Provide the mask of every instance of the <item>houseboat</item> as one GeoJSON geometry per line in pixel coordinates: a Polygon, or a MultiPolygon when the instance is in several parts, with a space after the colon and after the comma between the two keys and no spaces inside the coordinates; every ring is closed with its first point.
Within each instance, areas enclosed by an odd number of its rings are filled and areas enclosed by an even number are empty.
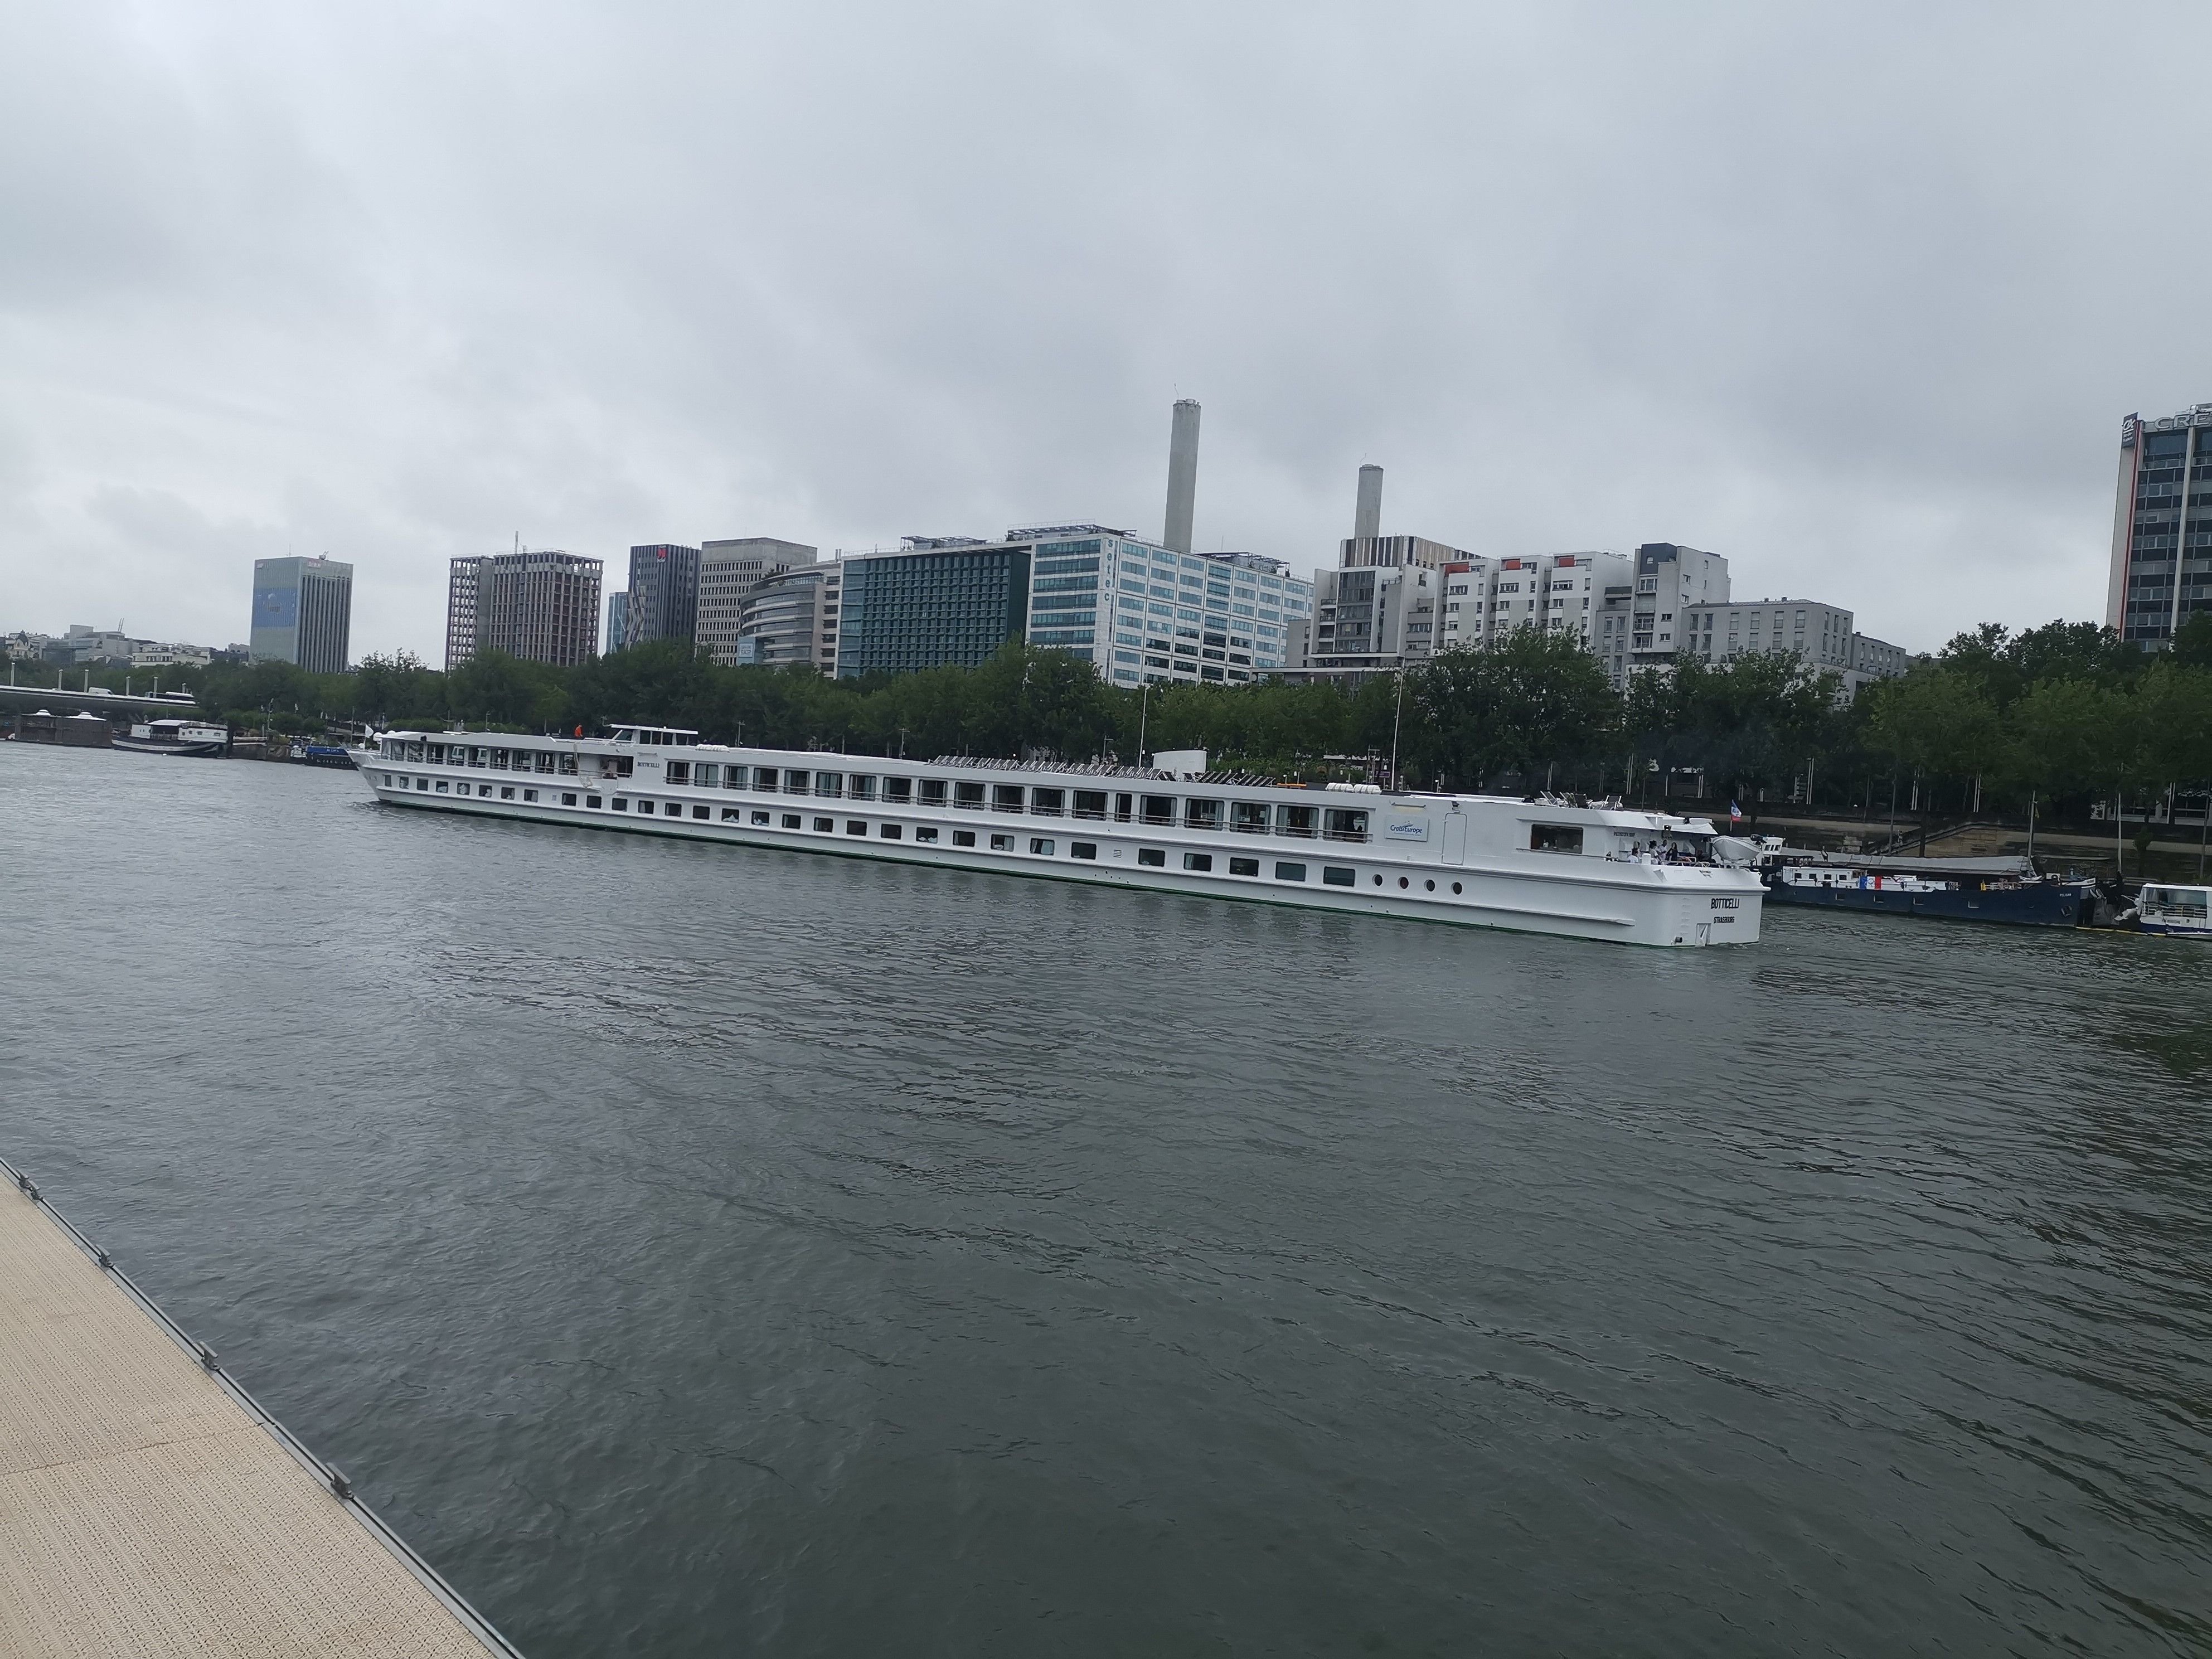
{"type": "Polygon", "coordinates": [[[400,730],[378,734],[353,757],[372,796],[386,805],[1085,882],[1669,947],[1755,942],[1764,890],[1747,843],[1729,842],[1704,819],[1552,799],[1400,792],[1358,784],[1312,788],[1206,769],[1203,751],[1156,756],[1152,768],[951,757],[923,761],[705,744],[687,729],[624,724],[603,738],[400,730]]]}
{"type": "Polygon", "coordinates": [[[2046,877],[2025,857],[1960,858],[1949,860],[1876,858],[1769,847],[1765,855],[1770,896],[1777,903],[2002,924],[2072,927],[2094,920],[2097,890],[2087,879],[2046,877]]]}
{"type": "Polygon", "coordinates": [[[131,752],[167,756],[200,757],[222,755],[227,746],[229,734],[227,726],[181,718],[166,718],[132,724],[128,736],[117,736],[112,743],[114,747],[131,752]]]}

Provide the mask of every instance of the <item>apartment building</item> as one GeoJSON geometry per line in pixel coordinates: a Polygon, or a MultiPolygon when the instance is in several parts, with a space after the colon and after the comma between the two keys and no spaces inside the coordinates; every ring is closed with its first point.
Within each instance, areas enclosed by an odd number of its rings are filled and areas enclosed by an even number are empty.
{"type": "Polygon", "coordinates": [[[600,560],[559,550],[518,550],[505,554],[453,558],[450,562],[446,659],[449,672],[487,651],[562,666],[576,666],[597,653],[603,563],[600,560]]]}

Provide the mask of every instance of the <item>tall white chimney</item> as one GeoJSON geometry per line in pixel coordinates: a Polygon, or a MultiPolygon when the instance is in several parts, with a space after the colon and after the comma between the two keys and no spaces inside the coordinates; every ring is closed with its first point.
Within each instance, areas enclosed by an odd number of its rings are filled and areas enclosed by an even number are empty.
{"type": "Polygon", "coordinates": [[[1379,465],[1366,463],[1358,469],[1354,539],[1368,539],[1380,536],[1380,520],[1383,471],[1379,465]]]}
{"type": "Polygon", "coordinates": [[[1181,399],[1173,404],[1165,524],[1163,539],[1166,547],[1182,553],[1191,552],[1200,408],[1196,400],[1181,399]]]}

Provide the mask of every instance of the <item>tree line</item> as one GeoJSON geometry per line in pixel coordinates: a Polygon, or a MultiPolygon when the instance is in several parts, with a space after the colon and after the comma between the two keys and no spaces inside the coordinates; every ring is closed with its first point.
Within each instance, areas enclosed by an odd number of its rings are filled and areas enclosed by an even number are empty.
{"type": "Polygon", "coordinates": [[[2166,652],[2146,653],[2091,623],[2057,623],[2015,635],[1994,623],[1960,635],[1909,673],[1844,702],[1837,678],[1778,653],[1636,676],[1617,694],[1596,658],[1573,638],[1519,631],[1487,653],[1461,653],[1347,690],[1330,684],[1167,684],[1140,692],[1112,686],[1067,654],[1011,641],[982,666],[833,680],[809,668],[727,667],[679,644],[654,641],[563,670],[492,653],[442,672],[406,654],[369,657],[346,674],[312,676],[289,665],[219,663],[193,672],[191,688],[204,707],[243,723],[311,732],[329,720],[536,731],[599,730],[619,719],[694,727],[709,740],[872,754],[1019,756],[1135,762],[1140,751],[1203,747],[1217,766],[1310,780],[1382,769],[1392,757],[1410,786],[1619,795],[1655,805],[1739,802],[1753,821],[1782,799],[1869,817],[2026,811],[2082,819],[2093,801],[2145,800],[2212,786],[2212,615],[2193,618],[2166,652]]]}

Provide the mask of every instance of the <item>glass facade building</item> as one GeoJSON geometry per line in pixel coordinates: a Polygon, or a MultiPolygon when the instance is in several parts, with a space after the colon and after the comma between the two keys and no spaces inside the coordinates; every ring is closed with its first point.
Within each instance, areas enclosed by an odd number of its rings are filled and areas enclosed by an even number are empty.
{"type": "Polygon", "coordinates": [[[254,661],[272,660],[293,663],[313,673],[344,672],[349,658],[352,565],[323,557],[289,556],[255,561],[249,655],[254,661]]]}
{"type": "Polygon", "coordinates": [[[838,654],[839,676],[984,661],[1008,637],[1082,658],[1110,683],[1126,686],[1173,680],[1237,684],[1286,665],[1290,631],[1312,612],[1313,583],[1287,575],[1279,562],[1245,553],[1182,554],[1100,525],[1067,525],[1014,530],[1001,543],[912,540],[900,554],[848,557],[838,654]]]}
{"type": "Polygon", "coordinates": [[[835,659],[837,678],[854,678],[877,672],[902,672],[945,665],[980,666],[1010,638],[1022,638],[1030,597],[1031,546],[1026,543],[932,544],[937,538],[911,538],[901,552],[845,557],[835,659]]]}
{"type": "Polygon", "coordinates": [[[1287,574],[1280,562],[1247,553],[1182,554],[1123,536],[1101,540],[1099,662],[1102,676],[1121,686],[1172,680],[1239,684],[1287,665],[1290,631],[1308,623],[1313,609],[1314,584],[1287,574]]]}
{"type": "Polygon", "coordinates": [[[696,628],[701,553],[699,549],[672,544],[652,544],[631,548],[624,622],[624,643],[628,647],[657,640],[695,641],[696,628]]]}
{"type": "Polygon", "coordinates": [[[2200,404],[2189,411],[2149,422],[2132,414],[2124,421],[2105,624],[2126,640],[2152,649],[2161,646],[2191,613],[2212,608],[2212,404],[2200,404]]]}

